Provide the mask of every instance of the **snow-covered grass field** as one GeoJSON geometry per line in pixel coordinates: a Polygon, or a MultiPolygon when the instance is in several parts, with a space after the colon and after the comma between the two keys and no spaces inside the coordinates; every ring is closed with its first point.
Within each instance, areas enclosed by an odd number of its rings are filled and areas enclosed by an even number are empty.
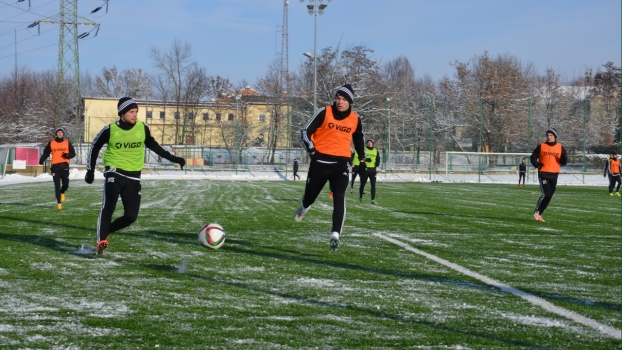
{"type": "Polygon", "coordinates": [[[328,244],[332,207],[326,190],[300,224],[292,219],[303,192],[304,182],[278,181],[228,181],[175,179],[142,180],[142,207],[137,223],[109,237],[110,247],[103,257],[94,256],[96,222],[101,201],[103,180],[87,185],[81,180],[72,180],[63,211],[56,210],[51,181],[0,185],[0,349],[49,348],[89,349],[93,348],[336,349],[612,349],[620,347],[620,219],[620,197],[609,198],[605,187],[560,186],[544,216],[546,223],[535,222],[530,215],[541,191],[534,184],[525,188],[500,184],[379,182],[378,205],[356,203],[355,196],[348,194],[347,221],[339,251],[330,254],[328,244]],[[197,230],[206,222],[219,222],[227,232],[227,241],[221,250],[211,251],[197,245],[197,230]]]}

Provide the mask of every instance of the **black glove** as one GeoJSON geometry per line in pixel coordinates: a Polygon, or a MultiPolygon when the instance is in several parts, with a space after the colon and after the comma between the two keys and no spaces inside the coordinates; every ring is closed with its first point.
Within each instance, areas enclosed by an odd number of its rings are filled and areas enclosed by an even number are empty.
{"type": "Polygon", "coordinates": [[[181,169],[183,170],[184,165],[185,167],[186,162],[184,158],[180,157],[173,157],[173,159],[172,161],[179,164],[181,169]]]}
{"type": "Polygon", "coordinates": [[[538,167],[536,168],[540,169],[545,165],[542,163],[538,163],[538,167]]]}
{"type": "Polygon", "coordinates": [[[85,177],[85,182],[89,184],[92,184],[94,180],[94,171],[92,170],[87,170],[85,177]]]}
{"type": "Polygon", "coordinates": [[[64,153],[63,152],[62,157],[66,159],[70,159],[69,153],[64,153]]]}
{"type": "Polygon", "coordinates": [[[315,148],[312,148],[308,150],[309,155],[312,160],[314,160],[316,155],[316,151],[315,148]]]}
{"type": "Polygon", "coordinates": [[[367,162],[371,162],[371,158],[366,158],[365,161],[367,162]]]}
{"type": "Polygon", "coordinates": [[[359,172],[362,171],[366,171],[366,162],[365,164],[364,160],[360,160],[359,168],[359,172]]]}
{"type": "Polygon", "coordinates": [[[40,161],[39,160],[39,165],[43,165],[45,163],[40,161]]]}
{"type": "Polygon", "coordinates": [[[603,174],[603,177],[606,177],[606,174],[603,174]]]}

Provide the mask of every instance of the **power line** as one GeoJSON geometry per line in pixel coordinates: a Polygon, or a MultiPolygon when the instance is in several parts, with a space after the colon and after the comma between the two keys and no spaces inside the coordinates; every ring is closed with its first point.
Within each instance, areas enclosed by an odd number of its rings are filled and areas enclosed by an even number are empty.
{"type": "MultiPolygon", "coordinates": [[[[58,45],[56,44],[53,44],[46,46],[30,50],[25,51],[18,53],[18,55],[26,53],[35,51],[46,48],[58,45]]],[[[10,57],[14,57],[15,55],[16,54],[11,54],[11,55],[0,57],[0,59],[2,59],[10,57]]]]}
{"type": "MultiPolygon", "coordinates": [[[[0,47],[0,50],[5,48],[14,46],[16,44],[24,42],[31,39],[39,37],[39,35],[34,35],[32,36],[21,40],[7,45],[2,47],[0,47]]],[[[45,31],[39,34],[43,34],[51,31],[55,29],[56,28],[50,28],[50,29],[45,31]]]]}
{"type": "MultiPolygon", "coordinates": [[[[15,17],[20,16],[26,13],[31,13],[38,16],[42,17],[46,17],[43,15],[35,13],[30,10],[26,10],[14,5],[8,4],[2,1],[0,1],[0,3],[2,3],[8,6],[9,6],[24,12],[17,14],[13,16],[0,21],[1,22],[3,22],[7,20],[15,17]]],[[[57,0],[52,0],[48,2],[40,5],[34,8],[39,8],[56,1],[57,0]]]]}
{"type": "MultiPolygon", "coordinates": [[[[29,10],[24,10],[24,9],[7,4],[7,6],[10,6],[16,8],[22,12],[17,14],[13,16],[0,21],[0,23],[9,23],[8,20],[25,14],[32,14],[41,17],[47,17],[50,15],[41,15],[33,12],[29,10]]],[[[7,30],[6,32],[0,33],[0,35],[11,34],[13,34],[15,29],[21,30],[19,25],[14,27],[7,30]]],[[[35,8],[35,9],[40,8],[54,2],[56,2],[56,0],[52,0],[40,5],[36,7],[35,8]]],[[[22,22],[25,23],[33,23],[30,21],[26,22],[22,22]]],[[[5,3],[1,1],[0,1],[0,3],[5,3]]]]}

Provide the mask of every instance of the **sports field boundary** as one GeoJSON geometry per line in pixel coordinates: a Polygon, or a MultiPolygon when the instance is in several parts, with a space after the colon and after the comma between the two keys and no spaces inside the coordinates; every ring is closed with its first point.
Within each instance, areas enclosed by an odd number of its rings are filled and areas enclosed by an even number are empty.
{"type": "Polygon", "coordinates": [[[592,328],[616,339],[621,339],[621,331],[613,327],[602,324],[595,320],[586,317],[569,310],[557,306],[539,297],[510,286],[451,262],[434,255],[415,248],[408,244],[377,232],[372,234],[380,238],[397,245],[407,250],[427,258],[458,272],[474,278],[491,286],[498,288],[503,291],[513,294],[522,298],[534,305],[539,306],[550,312],[553,312],[570,320],[592,328]]]}

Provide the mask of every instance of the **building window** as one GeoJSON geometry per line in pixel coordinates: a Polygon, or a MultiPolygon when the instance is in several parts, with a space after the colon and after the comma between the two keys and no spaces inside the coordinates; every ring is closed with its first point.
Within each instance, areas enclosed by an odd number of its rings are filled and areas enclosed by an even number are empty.
{"type": "Polygon", "coordinates": [[[228,115],[228,121],[233,121],[234,119],[234,114],[230,113],[228,115]]]}
{"type": "Polygon", "coordinates": [[[180,114],[177,110],[177,112],[174,112],[174,119],[179,120],[180,118],[180,114]]]}
{"type": "Polygon", "coordinates": [[[215,117],[217,121],[221,121],[221,113],[216,113],[216,117],[215,117]]]}
{"type": "Polygon", "coordinates": [[[147,111],[146,114],[146,118],[148,119],[152,119],[153,111],[147,111]]]}
{"type": "Polygon", "coordinates": [[[187,119],[191,120],[195,119],[195,112],[188,112],[187,115],[187,119]]]}
{"type": "Polygon", "coordinates": [[[164,118],[165,120],[165,113],[164,111],[160,111],[159,114],[159,118],[163,120],[164,118]]]}
{"type": "Polygon", "coordinates": [[[259,122],[265,122],[266,120],[266,115],[264,114],[260,114],[259,117],[259,122]]]}
{"type": "Polygon", "coordinates": [[[202,118],[204,121],[208,121],[209,119],[209,113],[205,112],[202,114],[202,118]]]}

